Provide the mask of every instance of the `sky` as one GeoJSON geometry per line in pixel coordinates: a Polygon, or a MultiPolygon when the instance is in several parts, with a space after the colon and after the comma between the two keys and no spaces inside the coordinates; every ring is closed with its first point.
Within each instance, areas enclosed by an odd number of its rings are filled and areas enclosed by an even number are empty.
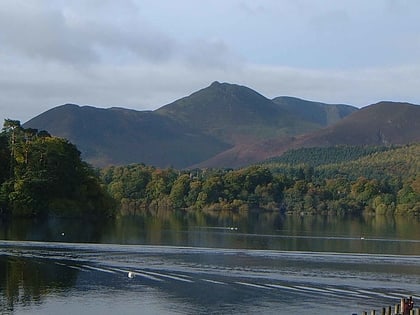
{"type": "Polygon", "coordinates": [[[121,107],[139,110],[153,110],[208,86],[214,81],[234,83],[247,86],[270,98],[285,95],[329,103],[341,103],[362,107],[383,100],[403,101],[420,104],[420,1],[410,0],[208,0],[0,0],[0,119],[11,118],[24,122],[56,106],[67,103],[96,106],[102,108],[121,107]]]}

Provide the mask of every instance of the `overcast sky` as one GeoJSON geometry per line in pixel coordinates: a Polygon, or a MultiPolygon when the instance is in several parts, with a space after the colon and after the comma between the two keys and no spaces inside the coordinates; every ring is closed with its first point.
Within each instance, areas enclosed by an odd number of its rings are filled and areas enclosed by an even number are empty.
{"type": "Polygon", "coordinates": [[[107,108],[114,106],[143,110],[155,109],[207,86],[216,81],[245,85],[270,98],[286,95],[330,103],[344,103],[361,107],[382,100],[406,101],[420,104],[420,1],[414,0],[210,0],[0,0],[0,118],[18,119],[23,122],[53,107],[66,103],[73,103],[107,108]]]}

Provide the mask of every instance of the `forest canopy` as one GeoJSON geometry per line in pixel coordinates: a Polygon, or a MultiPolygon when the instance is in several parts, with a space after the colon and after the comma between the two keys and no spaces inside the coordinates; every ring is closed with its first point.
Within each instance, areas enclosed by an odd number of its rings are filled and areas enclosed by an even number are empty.
{"type": "Polygon", "coordinates": [[[30,128],[24,129],[19,121],[7,119],[0,134],[0,216],[23,216],[27,217],[46,216],[80,217],[84,216],[105,217],[112,215],[115,205],[113,200],[101,184],[97,173],[86,163],[81,160],[80,153],[75,146],[65,139],[51,136],[48,132],[30,128]]]}
{"type": "Polygon", "coordinates": [[[101,175],[108,188],[109,193],[120,203],[120,208],[123,213],[134,213],[140,208],[159,207],[236,211],[253,209],[278,210],[295,213],[332,214],[360,214],[364,213],[387,214],[409,214],[420,215],[420,160],[420,143],[408,146],[388,148],[377,147],[371,148],[350,147],[314,148],[291,152],[295,157],[288,163],[284,163],[273,161],[240,169],[215,169],[179,171],[172,169],[159,169],[141,164],[136,164],[125,166],[114,166],[102,170],[101,175]],[[330,158],[324,159],[324,163],[320,163],[320,156],[327,157],[331,154],[337,155],[330,164],[330,158]],[[307,162],[298,164],[292,162],[303,160],[307,162]],[[348,156],[361,156],[352,160],[348,156]],[[309,162],[310,156],[314,157],[313,163],[309,162]]]}

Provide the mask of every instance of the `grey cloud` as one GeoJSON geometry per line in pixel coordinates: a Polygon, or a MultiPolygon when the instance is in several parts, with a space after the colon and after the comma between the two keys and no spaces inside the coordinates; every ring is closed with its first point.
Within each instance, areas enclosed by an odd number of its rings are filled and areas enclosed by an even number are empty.
{"type": "Polygon", "coordinates": [[[235,54],[223,40],[219,39],[215,39],[213,40],[198,40],[192,41],[184,45],[182,49],[184,50],[183,55],[187,64],[200,68],[211,68],[226,69],[239,66],[241,62],[241,57],[235,54]]]}
{"type": "Polygon", "coordinates": [[[210,40],[203,36],[183,41],[171,37],[165,31],[164,25],[162,31],[156,23],[152,24],[143,17],[142,13],[145,9],[140,4],[129,1],[50,1],[46,0],[42,1],[5,0],[0,7],[0,32],[1,47],[3,51],[13,55],[41,60],[45,62],[56,62],[85,67],[89,65],[101,63],[106,64],[128,64],[140,62],[160,63],[175,60],[186,63],[194,67],[225,67],[233,63],[237,56],[233,52],[225,41],[221,39],[210,40]]]}
{"type": "MultiPolygon", "coordinates": [[[[2,42],[3,49],[33,58],[38,58],[49,61],[53,60],[66,63],[82,64],[116,60],[121,56],[129,59],[138,58],[150,61],[169,59],[175,45],[174,41],[158,31],[151,28],[141,20],[129,19],[120,23],[113,23],[109,21],[109,17],[92,14],[92,12],[84,12],[82,7],[57,8],[47,1],[43,2],[20,1],[9,1],[0,7],[0,27],[2,31],[0,38],[2,42]]],[[[93,10],[92,6],[84,9],[93,10]]],[[[124,17],[114,17],[118,20],[124,17]]]]}
{"type": "Polygon", "coordinates": [[[314,70],[256,65],[250,66],[222,68],[214,67],[202,68],[198,71],[189,65],[176,62],[168,62],[163,64],[93,65],[81,71],[69,65],[57,64],[45,66],[42,61],[26,67],[25,71],[13,71],[13,65],[0,65],[0,118],[12,118],[24,121],[52,107],[69,102],[104,107],[119,106],[141,110],[157,108],[189,94],[208,85],[215,80],[242,84],[250,87],[270,98],[282,95],[289,95],[319,101],[334,103],[346,103],[358,106],[364,106],[384,99],[420,103],[417,91],[420,84],[420,67],[403,67],[380,69],[338,71],[328,70],[314,70]]]}
{"type": "Polygon", "coordinates": [[[341,2],[325,0],[322,5],[312,0],[264,1],[264,10],[249,0],[236,0],[228,3],[215,1],[205,7],[194,0],[165,3],[151,0],[132,1],[117,0],[1,0],[0,9],[0,118],[7,117],[24,121],[54,106],[69,102],[107,107],[120,106],[137,109],[154,109],[206,86],[215,80],[242,84],[255,89],[268,97],[287,95],[328,102],[342,102],[362,106],[384,99],[401,100],[419,103],[418,90],[420,84],[419,53],[419,21],[413,2],[400,1],[398,12],[404,12],[403,17],[397,17],[395,11],[363,1],[341,2]],[[372,12],[376,14],[376,25],[369,29],[372,12]],[[348,40],[356,37],[360,42],[348,40]]]}
{"type": "Polygon", "coordinates": [[[0,27],[2,30],[1,37],[3,49],[12,51],[26,56],[40,58],[46,60],[56,60],[68,62],[82,61],[93,61],[96,57],[94,51],[87,45],[85,41],[78,38],[78,34],[69,28],[62,13],[52,8],[47,8],[36,5],[40,3],[20,0],[5,2],[0,8],[0,27]]]}
{"type": "Polygon", "coordinates": [[[253,0],[252,2],[241,1],[237,6],[238,9],[248,15],[252,16],[258,14],[262,14],[266,12],[268,10],[261,4],[255,4],[253,0]]]}
{"type": "Polygon", "coordinates": [[[319,70],[282,67],[273,67],[253,66],[244,71],[238,81],[252,86],[266,96],[273,97],[284,95],[294,96],[312,100],[330,103],[345,103],[356,106],[361,107],[384,100],[405,101],[420,104],[420,99],[415,91],[420,83],[420,66],[360,69],[344,70],[319,70]]]}
{"type": "Polygon", "coordinates": [[[134,59],[149,61],[165,61],[170,59],[174,52],[175,42],[163,34],[150,29],[144,25],[129,25],[125,27],[111,27],[107,25],[101,25],[86,23],[77,30],[84,35],[86,39],[99,56],[101,56],[102,61],[111,62],[119,61],[130,62],[134,59]]]}

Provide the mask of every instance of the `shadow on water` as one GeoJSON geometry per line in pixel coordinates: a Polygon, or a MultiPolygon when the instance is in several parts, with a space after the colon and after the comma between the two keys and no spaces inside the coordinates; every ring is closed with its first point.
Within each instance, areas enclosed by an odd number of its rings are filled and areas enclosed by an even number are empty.
{"type": "Polygon", "coordinates": [[[0,238],[4,240],[37,241],[64,242],[90,242],[95,243],[100,242],[103,234],[107,232],[107,229],[115,224],[113,221],[101,221],[97,222],[89,221],[85,221],[78,219],[70,219],[50,218],[41,220],[39,219],[15,218],[9,221],[0,221],[0,238]]]}
{"type": "Polygon", "coordinates": [[[76,282],[78,271],[54,264],[49,263],[43,260],[39,260],[28,258],[23,258],[18,256],[6,257],[0,255],[0,288],[2,293],[0,297],[0,309],[4,311],[13,311],[16,305],[27,307],[41,304],[46,296],[59,292],[65,291],[72,287],[76,282]]]}

